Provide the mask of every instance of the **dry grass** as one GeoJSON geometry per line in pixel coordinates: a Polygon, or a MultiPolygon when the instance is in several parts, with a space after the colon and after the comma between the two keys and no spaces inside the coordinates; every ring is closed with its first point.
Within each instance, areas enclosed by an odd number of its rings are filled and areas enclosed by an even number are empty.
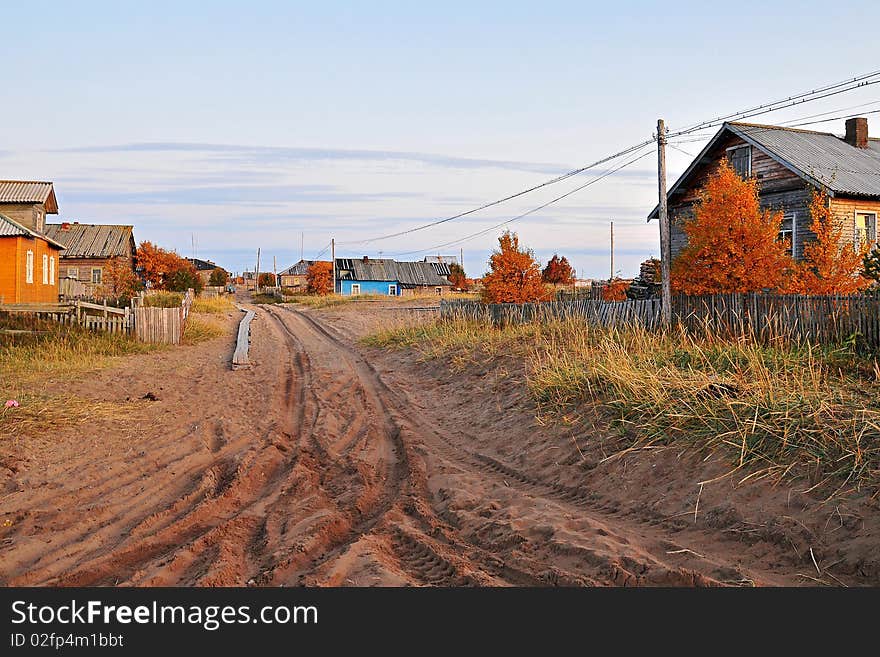
{"type": "Polygon", "coordinates": [[[182,343],[189,345],[196,344],[217,338],[228,334],[228,327],[222,323],[209,316],[200,317],[190,313],[185,325],[182,337],[182,343]]]}
{"type": "Polygon", "coordinates": [[[146,307],[152,307],[169,308],[180,307],[183,301],[183,295],[179,293],[161,291],[144,296],[143,305],[146,307]]]}
{"type": "Polygon", "coordinates": [[[191,312],[206,314],[221,314],[235,311],[236,307],[231,297],[226,295],[209,298],[198,298],[194,299],[191,308],[191,312]]]}
{"type": "Polygon", "coordinates": [[[528,386],[544,419],[570,418],[573,412],[585,422],[616,426],[629,440],[629,449],[681,443],[699,450],[722,451],[731,459],[731,472],[746,478],[791,475],[805,476],[816,486],[839,488],[880,485],[880,365],[846,348],[768,346],[749,341],[709,337],[697,339],[682,333],[658,334],[640,330],[597,330],[575,321],[496,328],[482,323],[434,321],[387,328],[363,340],[368,345],[390,348],[416,348],[424,358],[450,357],[459,364],[504,352],[523,358],[528,386]]]}
{"type": "Polygon", "coordinates": [[[117,404],[97,402],[68,394],[55,395],[44,392],[47,383],[57,382],[60,378],[95,370],[108,366],[123,356],[154,351],[163,347],[141,343],[126,335],[87,331],[75,326],[63,326],[55,323],[15,316],[0,316],[0,329],[23,331],[28,333],[0,333],[0,437],[30,436],[101,415],[125,413],[125,408],[117,404]],[[21,406],[7,409],[3,405],[10,399],[18,401],[21,406]]]}

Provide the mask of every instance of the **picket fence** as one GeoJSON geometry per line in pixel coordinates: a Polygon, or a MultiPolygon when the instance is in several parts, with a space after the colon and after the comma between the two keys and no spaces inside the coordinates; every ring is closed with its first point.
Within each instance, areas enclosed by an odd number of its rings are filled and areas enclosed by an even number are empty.
{"type": "Polygon", "coordinates": [[[141,342],[156,343],[180,344],[183,332],[193,299],[193,293],[190,289],[184,296],[181,306],[170,308],[146,307],[142,304],[144,297],[140,296],[132,300],[132,308],[120,308],[78,300],[67,303],[29,304],[0,304],[0,312],[31,315],[43,319],[67,325],[78,325],[90,330],[112,333],[133,333],[141,342]]]}
{"type": "MultiPolygon", "coordinates": [[[[870,348],[880,348],[880,294],[808,296],[750,293],[697,296],[673,296],[672,313],[674,324],[694,333],[753,337],[757,339],[834,344],[853,339],[870,348]]],[[[441,300],[440,318],[487,321],[500,325],[568,319],[581,319],[592,325],[607,327],[641,327],[651,330],[658,328],[661,322],[661,299],[653,299],[610,302],[589,299],[526,304],[490,304],[461,300],[441,300]]]]}

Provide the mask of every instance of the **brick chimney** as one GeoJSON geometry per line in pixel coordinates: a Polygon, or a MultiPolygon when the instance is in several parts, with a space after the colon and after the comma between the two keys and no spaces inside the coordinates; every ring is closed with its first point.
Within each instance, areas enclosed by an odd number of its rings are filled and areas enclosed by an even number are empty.
{"type": "Polygon", "coordinates": [[[70,223],[68,222],[62,222],[61,227],[61,231],[66,231],[70,230],[70,223]]]}
{"type": "Polygon", "coordinates": [[[846,131],[844,139],[845,142],[857,148],[868,148],[868,129],[867,118],[863,117],[846,119],[845,126],[846,131]]]}
{"type": "Polygon", "coordinates": [[[366,255],[364,255],[362,259],[364,263],[367,263],[369,261],[369,257],[366,255]]]}

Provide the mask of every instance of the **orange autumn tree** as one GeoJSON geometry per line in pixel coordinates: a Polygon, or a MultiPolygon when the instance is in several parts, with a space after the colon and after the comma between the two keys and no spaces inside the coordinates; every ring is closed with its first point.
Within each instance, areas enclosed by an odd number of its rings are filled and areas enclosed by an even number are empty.
{"type": "Polygon", "coordinates": [[[542,280],[540,267],[531,250],[520,247],[517,234],[506,230],[499,238],[499,249],[491,254],[489,262],[490,270],[483,278],[483,300],[488,303],[527,303],[547,300],[550,295],[542,280]]]}
{"type": "Polygon", "coordinates": [[[781,212],[774,213],[760,209],[756,179],[742,179],[724,160],[698,193],[693,217],[685,222],[683,228],[687,238],[687,244],[672,264],[671,283],[674,291],[692,295],[759,291],[766,288],[774,289],[781,286],[794,263],[787,251],[790,245],[777,239],[783,217],[781,212]]]}
{"type": "Polygon", "coordinates": [[[332,293],[332,263],[323,261],[318,261],[308,267],[306,275],[307,293],[324,296],[332,293]]]}
{"type": "Polygon", "coordinates": [[[542,278],[545,283],[557,285],[572,285],[575,281],[575,276],[574,271],[566,257],[564,256],[560,258],[558,254],[554,254],[542,271],[542,278]]]}
{"type": "Polygon", "coordinates": [[[112,258],[104,268],[103,281],[100,292],[102,296],[118,298],[135,296],[143,286],[140,280],[134,271],[129,261],[119,258],[112,258]]]}
{"type": "Polygon", "coordinates": [[[860,248],[853,248],[843,240],[843,227],[835,222],[828,199],[827,193],[824,189],[820,191],[814,190],[809,207],[812,219],[810,229],[817,237],[804,246],[803,260],[794,267],[786,292],[811,295],[834,294],[851,294],[856,293],[869,286],[872,282],[862,275],[865,259],[871,247],[867,244],[860,248]]]}
{"type": "Polygon", "coordinates": [[[611,302],[625,301],[627,298],[627,291],[631,284],[619,278],[615,278],[602,288],[602,301],[611,302]]]}

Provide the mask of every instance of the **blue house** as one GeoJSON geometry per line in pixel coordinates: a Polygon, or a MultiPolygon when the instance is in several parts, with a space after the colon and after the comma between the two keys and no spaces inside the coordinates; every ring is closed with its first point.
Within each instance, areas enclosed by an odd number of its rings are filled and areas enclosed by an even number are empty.
{"type": "Polygon", "coordinates": [[[404,296],[420,293],[427,293],[440,295],[447,294],[452,288],[448,278],[450,273],[448,264],[440,262],[399,262],[389,259],[372,259],[365,256],[361,259],[336,259],[337,279],[336,292],[342,295],[361,295],[404,296]]]}

